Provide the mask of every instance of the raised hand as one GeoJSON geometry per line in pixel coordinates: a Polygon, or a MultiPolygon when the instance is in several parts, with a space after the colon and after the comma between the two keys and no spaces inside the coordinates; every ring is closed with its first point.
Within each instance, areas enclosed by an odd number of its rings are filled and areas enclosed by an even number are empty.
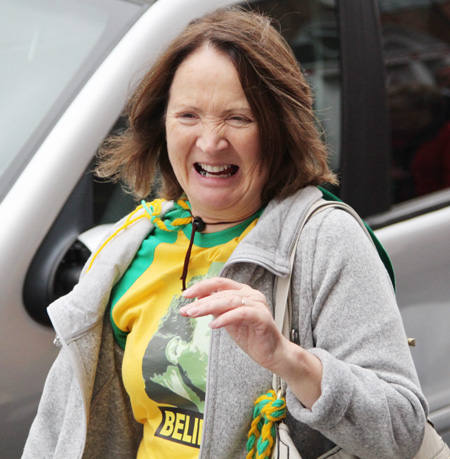
{"type": "Polygon", "coordinates": [[[211,329],[225,328],[231,337],[241,349],[249,355],[254,361],[285,379],[291,389],[306,407],[311,407],[321,394],[320,384],[322,372],[322,366],[319,359],[302,348],[288,341],[277,328],[264,295],[251,287],[226,278],[213,278],[203,280],[184,291],[183,295],[187,298],[197,298],[194,302],[182,307],[179,312],[184,316],[195,318],[210,315],[214,317],[210,325],[211,329]]]}

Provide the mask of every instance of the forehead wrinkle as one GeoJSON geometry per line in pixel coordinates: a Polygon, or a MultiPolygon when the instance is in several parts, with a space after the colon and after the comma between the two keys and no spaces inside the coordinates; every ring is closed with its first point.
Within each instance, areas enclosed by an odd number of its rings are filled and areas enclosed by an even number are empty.
{"type": "Polygon", "coordinates": [[[227,93],[225,96],[219,88],[204,87],[203,85],[193,85],[191,88],[188,83],[182,90],[172,87],[170,93],[169,104],[175,102],[172,108],[179,109],[190,109],[201,112],[205,111],[215,113],[228,114],[236,111],[238,112],[253,113],[244,92],[227,93]]]}
{"type": "MultiPolygon", "coordinates": [[[[242,105],[236,105],[229,108],[224,108],[220,113],[223,117],[235,113],[241,113],[250,116],[254,115],[251,109],[247,104],[246,106],[242,105]]],[[[172,107],[172,110],[178,111],[181,110],[191,110],[199,113],[203,113],[203,110],[198,106],[194,104],[181,102],[172,107]]],[[[215,108],[213,107],[212,111],[215,112],[215,108]]]]}
{"type": "Polygon", "coordinates": [[[236,69],[231,61],[225,56],[220,56],[220,53],[214,52],[215,57],[219,56],[224,58],[225,68],[212,66],[210,60],[205,60],[204,51],[210,48],[204,47],[199,50],[182,62],[177,71],[169,91],[169,105],[171,100],[176,103],[171,108],[193,110],[203,114],[212,114],[218,116],[225,116],[235,111],[245,114],[252,115],[252,111],[239,79],[236,69]],[[228,89],[223,92],[224,86],[228,89]]]}

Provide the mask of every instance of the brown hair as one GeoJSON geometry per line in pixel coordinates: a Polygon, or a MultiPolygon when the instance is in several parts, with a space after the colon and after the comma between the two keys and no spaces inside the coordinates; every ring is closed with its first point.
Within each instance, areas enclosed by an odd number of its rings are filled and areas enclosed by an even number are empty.
{"type": "Polygon", "coordinates": [[[274,197],[285,198],[305,186],[337,182],[327,163],[327,151],[318,131],[312,107],[311,91],[289,46],[271,23],[270,19],[262,15],[233,7],[216,10],[194,21],[172,42],[143,79],[127,106],[128,126],[123,134],[110,138],[101,149],[96,173],[100,176],[120,180],[139,198],[144,198],[150,193],[157,169],[161,170],[162,182],[161,195],[168,199],[178,199],[183,193],[169,162],[165,137],[165,115],[171,86],[176,70],[184,59],[206,43],[228,56],[235,65],[242,86],[259,127],[262,163],[269,172],[267,183],[262,193],[261,200],[265,204],[274,197]]]}

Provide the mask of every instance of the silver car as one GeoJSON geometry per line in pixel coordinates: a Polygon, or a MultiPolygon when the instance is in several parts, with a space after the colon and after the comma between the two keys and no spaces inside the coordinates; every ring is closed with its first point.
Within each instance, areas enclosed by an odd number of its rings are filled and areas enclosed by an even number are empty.
{"type": "MultiPolygon", "coordinates": [[[[111,224],[132,209],[135,203],[116,186],[96,180],[91,172],[96,151],[109,132],[123,128],[122,109],[135,84],[165,45],[192,19],[216,7],[240,2],[233,0],[0,0],[0,139],[0,349],[0,457],[19,458],[39,400],[44,380],[58,349],[52,344],[54,334],[45,311],[48,303],[72,289],[85,260],[111,224]]],[[[294,50],[314,90],[317,113],[332,154],[331,163],[342,179],[340,187],[333,191],[356,209],[372,226],[390,254],[396,272],[398,301],[408,336],[415,339],[416,346],[411,348],[422,385],[430,404],[430,416],[440,433],[450,442],[450,333],[450,182],[450,146],[445,141],[446,128],[450,129],[450,77],[445,76],[450,64],[450,0],[383,0],[377,1],[332,0],[246,1],[244,7],[266,11],[279,20],[279,27],[294,50]],[[429,188],[417,184],[428,170],[429,188]]]]}

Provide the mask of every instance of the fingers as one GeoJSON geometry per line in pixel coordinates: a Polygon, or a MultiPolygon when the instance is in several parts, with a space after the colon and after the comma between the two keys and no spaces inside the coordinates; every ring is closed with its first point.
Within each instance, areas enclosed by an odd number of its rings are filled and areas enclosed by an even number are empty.
{"type": "Polygon", "coordinates": [[[279,350],[284,348],[283,340],[285,339],[277,327],[268,306],[267,300],[263,294],[247,285],[223,278],[213,278],[198,282],[183,293],[186,298],[197,298],[193,302],[180,308],[180,312],[183,316],[195,318],[211,315],[215,317],[209,325],[213,329],[224,329],[233,341],[258,364],[272,371],[272,369],[279,360],[279,350]]]}
{"type": "MultiPolygon", "coordinates": [[[[248,327],[252,328],[254,333],[258,333],[259,328],[262,331],[267,329],[270,323],[274,325],[273,318],[266,303],[259,296],[265,299],[263,295],[256,291],[253,291],[260,295],[242,297],[239,291],[222,291],[194,302],[180,308],[180,314],[186,317],[197,318],[210,315],[214,316],[214,320],[208,325],[213,329],[232,327],[236,330],[237,328],[242,327],[246,328],[248,334],[248,327]]],[[[228,329],[229,333],[232,330],[228,329]]]]}
{"type": "MultiPolygon", "coordinates": [[[[231,309],[215,317],[215,319],[208,325],[213,329],[224,328],[232,326],[236,327],[243,326],[250,326],[253,328],[257,328],[263,325],[264,321],[261,317],[262,313],[260,309],[249,307],[244,308],[240,307],[241,308],[231,309]]],[[[268,309],[266,313],[269,313],[268,309]]]]}
{"type": "MultiPolygon", "coordinates": [[[[227,291],[226,294],[217,293],[201,299],[180,308],[180,313],[185,316],[194,317],[192,318],[208,315],[218,316],[226,312],[243,306],[243,299],[239,292],[231,291],[227,291]]],[[[247,303],[244,299],[244,303],[247,304],[247,303]]]]}
{"type": "Polygon", "coordinates": [[[217,317],[229,311],[235,310],[243,307],[256,308],[264,311],[268,311],[267,301],[263,294],[247,285],[236,282],[228,279],[218,278],[213,278],[199,282],[185,291],[183,295],[188,298],[196,297],[197,300],[181,308],[180,313],[184,316],[196,318],[207,315],[212,315],[217,317]]]}
{"type": "Polygon", "coordinates": [[[197,298],[199,299],[221,291],[228,290],[240,290],[248,286],[239,283],[230,279],[223,278],[217,277],[205,279],[195,284],[187,289],[183,293],[184,298],[197,298]]]}

